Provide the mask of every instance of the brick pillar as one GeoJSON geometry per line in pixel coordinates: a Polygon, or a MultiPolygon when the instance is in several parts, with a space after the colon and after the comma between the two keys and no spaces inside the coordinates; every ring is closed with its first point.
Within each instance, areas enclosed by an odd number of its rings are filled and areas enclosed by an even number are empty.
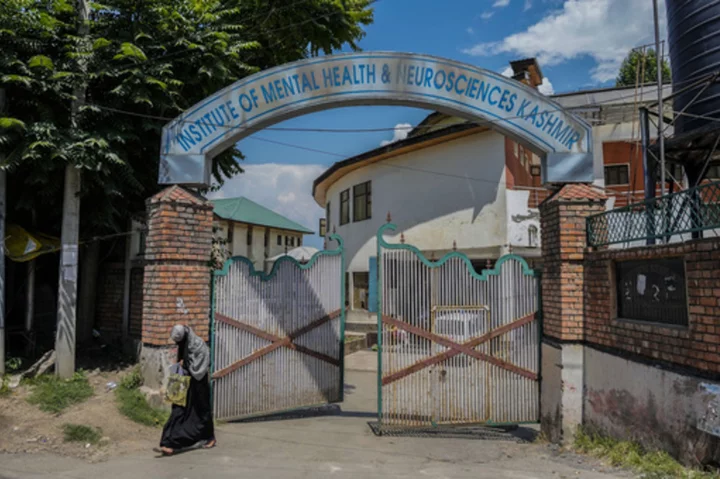
{"type": "Polygon", "coordinates": [[[584,374],[583,351],[584,329],[584,253],[586,246],[586,217],[604,211],[606,198],[602,190],[587,185],[573,184],[564,187],[540,205],[543,265],[541,288],[542,296],[543,324],[541,407],[541,425],[543,433],[553,442],[571,441],[578,426],[582,423],[584,374]]]}
{"type": "Polygon", "coordinates": [[[146,264],[143,281],[142,327],[142,350],[140,358],[146,385],[152,388],[162,387],[166,383],[168,367],[174,362],[175,347],[169,336],[172,327],[176,324],[189,324],[197,334],[207,340],[209,335],[210,289],[210,263],[212,240],[213,207],[208,200],[179,186],[172,186],[152,197],[147,201],[148,219],[148,230],[145,256],[146,264]]]}

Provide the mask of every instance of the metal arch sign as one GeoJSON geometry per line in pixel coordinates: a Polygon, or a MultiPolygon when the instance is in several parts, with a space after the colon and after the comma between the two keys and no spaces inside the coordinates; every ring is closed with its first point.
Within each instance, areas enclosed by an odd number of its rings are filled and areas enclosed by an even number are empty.
{"type": "Polygon", "coordinates": [[[159,184],[209,185],[212,158],[244,137],[275,123],[310,112],[345,106],[370,105],[397,105],[430,109],[489,125],[534,150],[543,157],[543,175],[545,182],[589,182],[593,180],[592,130],[589,125],[534,89],[497,73],[447,59],[418,54],[374,52],[335,55],[303,60],[256,73],[229,86],[195,105],[163,128],[159,184]]]}

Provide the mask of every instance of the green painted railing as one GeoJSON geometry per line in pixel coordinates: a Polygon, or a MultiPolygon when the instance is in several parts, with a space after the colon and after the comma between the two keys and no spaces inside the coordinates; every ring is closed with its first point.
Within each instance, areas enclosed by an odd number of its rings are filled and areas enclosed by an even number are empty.
{"type": "Polygon", "coordinates": [[[587,244],[592,247],[640,241],[652,242],[659,239],[669,240],[675,235],[688,235],[686,239],[702,236],[700,232],[720,228],[720,182],[713,182],[671,194],[646,200],[642,202],[611,210],[587,217],[587,244]]]}

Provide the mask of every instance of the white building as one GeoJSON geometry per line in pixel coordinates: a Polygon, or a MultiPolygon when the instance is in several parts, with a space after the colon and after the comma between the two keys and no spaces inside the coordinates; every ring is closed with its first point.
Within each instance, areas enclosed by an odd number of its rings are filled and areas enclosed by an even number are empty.
{"type": "Polygon", "coordinates": [[[243,256],[250,259],[257,270],[264,270],[266,260],[303,245],[303,235],[313,233],[313,231],[265,207],[243,197],[213,200],[215,221],[214,226],[216,237],[226,238],[228,250],[231,256],[243,256]]]}
{"type": "MultiPolygon", "coordinates": [[[[335,231],[345,239],[347,263],[347,288],[351,309],[373,309],[376,260],[376,233],[389,214],[407,242],[419,248],[426,256],[439,258],[455,246],[470,257],[478,270],[507,253],[516,253],[534,263],[540,259],[540,229],[538,204],[550,194],[540,183],[540,157],[496,131],[434,112],[412,131],[407,138],[336,163],[315,180],[313,190],[315,201],[326,210],[326,231],[335,231]]],[[[553,98],[567,108],[573,109],[593,125],[596,185],[605,186],[605,163],[616,169],[619,163],[633,171],[639,158],[635,149],[632,157],[624,155],[637,143],[640,129],[637,125],[638,93],[634,88],[620,88],[558,95],[553,98]]],[[[518,79],[536,87],[542,83],[542,75],[534,59],[511,63],[518,79]]],[[[644,88],[641,100],[646,103],[656,98],[653,88],[644,88]]],[[[624,191],[633,189],[635,184],[612,185],[624,191]]]]}

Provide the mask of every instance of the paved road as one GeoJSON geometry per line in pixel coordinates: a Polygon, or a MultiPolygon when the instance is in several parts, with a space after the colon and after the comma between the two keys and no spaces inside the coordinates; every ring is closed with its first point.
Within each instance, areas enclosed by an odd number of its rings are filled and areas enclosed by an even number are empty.
{"type": "Polygon", "coordinates": [[[370,372],[350,371],[347,375],[348,386],[346,400],[338,414],[275,421],[223,425],[218,428],[219,447],[208,451],[196,451],[169,458],[157,458],[151,453],[116,459],[103,463],[90,465],[73,459],[44,456],[0,455],[0,479],[32,478],[85,479],[104,477],[116,479],[166,478],[170,479],[279,478],[474,478],[586,478],[593,479],[623,477],[602,472],[599,468],[573,457],[553,457],[548,447],[514,442],[460,439],[374,436],[366,423],[374,419],[375,375],[370,372]]]}

